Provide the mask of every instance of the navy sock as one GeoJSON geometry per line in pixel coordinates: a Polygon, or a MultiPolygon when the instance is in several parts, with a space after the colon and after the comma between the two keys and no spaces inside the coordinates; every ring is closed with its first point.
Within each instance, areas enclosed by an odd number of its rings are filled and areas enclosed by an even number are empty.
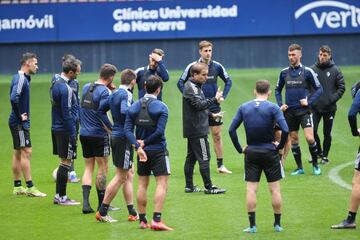
{"type": "Polygon", "coordinates": [[[140,213],[139,216],[139,221],[142,222],[147,223],[146,214],[147,213],[140,213]]]}
{"type": "Polygon", "coordinates": [[[354,223],[355,221],[356,216],[356,212],[353,212],[349,211],[347,218],[347,222],[350,223],[354,223]]]}
{"type": "Polygon", "coordinates": [[[57,172],[56,190],[57,191],[58,191],[59,196],[62,197],[66,195],[66,189],[68,177],[69,166],[62,164],[60,164],[60,165],[57,172]]]}
{"type": "Polygon", "coordinates": [[[223,158],[217,158],[217,167],[220,168],[223,164],[223,158]]]}
{"type": "Polygon", "coordinates": [[[30,181],[26,181],[26,185],[29,189],[30,188],[34,186],[32,180],[28,180],[30,181]]]}
{"type": "Polygon", "coordinates": [[[14,187],[18,187],[22,186],[21,181],[22,180],[14,180],[14,187]]]}
{"type": "Polygon", "coordinates": [[[137,214],[136,210],[134,208],[133,204],[129,204],[128,206],[127,204],[128,213],[133,216],[136,216],[137,214]]]}
{"type": "Polygon", "coordinates": [[[82,185],[83,202],[83,207],[86,208],[90,208],[89,197],[91,189],[91,186],[89,185],[82,185]]]}
{"type": "Polygon", "coordinates": [[[160,222],[161,220],[161,213],[159,212],[154,212],[153,215],[153,220],[156,222],[160,222]]]}
{"type": "Polygon", "coordinates": [[[255,221],[255,212],[248,212],[248,216],[250,224],[250,227],[252,227],[256,226],[255,221]]]}
{"type": "Polygon", "coordinates": [[[105,193],[105,190],[95,189],[97,190],[98,200],[98,209],[99,209],[103,201],[105,193]]]}
{"type": "Polygon", "coordinates": [[[101,216],[106,216],[109,208],[109,204],[106,204],[102,203],[99,209],[99,212],[101,216]]]}
{"type": "Polygon", "coordinates": [[[274,217],[275,221],[274,222],[274,226],[277,225],[281,226],[280,223],[281,217],[281,213],[279,214],[274,213],[274,217]]]}
{"type": "Polygon", "coordinates": [[[318,164],[318,159],[317,161],[318,153],[318,148],[316,142],[312,143],[314,144],[309,144],[309,150],[312,158],[312,162],[313,166],[317,166],[318,164]]]}
{"type": "Polygon", "coordinates": [[[299,145],[297,144],[293,144],[291,148],[292,152],[293,152],[294,158],[296,162],[298,170],[299,169],[303,169],[301,157],[301,150],[299,145]]]}

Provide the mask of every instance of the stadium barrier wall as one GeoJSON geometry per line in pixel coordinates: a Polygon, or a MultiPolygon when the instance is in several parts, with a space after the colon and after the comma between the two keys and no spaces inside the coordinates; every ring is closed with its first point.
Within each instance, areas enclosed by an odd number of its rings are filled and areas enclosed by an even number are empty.
{"type": "MultiPolygon", "coordinates": [[[[135,68],[147,65],[148,55],[153,48],[161,48],[165,50],[166,55],[164,60],[166,65],[169,69],[176,69],[183,70],[186,66],[190,62],[198,59],[198,43],[200,39],[186,39],[182,40],[167,40],[133,41],[95,42],[90,42],[42,43],[20,44],[0,44],[0,74],[5,74],[14,73],[19,67],[19,60],[22,53],[26,51],[32,51],[38,54],[40,73],[53,73],[58,72],[62,69],[60,63],[63,53],[71,53],[83,61],[83,72],[97,72],[103,63],[110,63],[114,64],[121,69],[126,67],[135,68]]],[[[279,37],[247,38],[222,38],[216,39],[210,38],[206,38],[214,43],[213,58],[219,61],[227,68],[243,68],[276,67],[282,68],[288,65],[287,52],[288,45],[292,43],[300,43],[303,47],[303,58],[302,62],[307,65],[313,64],[317,56],[319,47],[324,44],[332,46],[335,63],[339,65],[360,65],[360,35],[349,34],[349,35],[279,37]]]]}
{"type": "Polygon", "coordinates": [[[166,63],[169,69],[182,69],[190,62],[198,58],[197,44],[200,39],[209,39],[215,43],[214,57],[229,68],[282,67],[287,65],[287,47],[292,41],[304,45],[303,62],[308,65],[314,63],[319,45],[328,44],[334,49],[335,62],[340,65],[359,65],[360,61],[358,45],[360,33],[360,0],[323,1],[309,0],[279,0],[275,1],[261,0],[246,1],[236,0],[212,0],[204,1],[182,0],[163,0],[161,1],[137,1],[90,3],[16,4],[1,5],[0,10],[0,73],[11,73],[18,68],[18,59],[24,51],[35,51],[39,56],[41,72],[59,72],[60,58],[65,53],[72,53],[84,62],[84,71],[97,71],[100,65],[105,62],[113,63],[120,67],[136,67],[146,65],[148,53],[155,47],[163,48],[167,52],[166,63]]]}

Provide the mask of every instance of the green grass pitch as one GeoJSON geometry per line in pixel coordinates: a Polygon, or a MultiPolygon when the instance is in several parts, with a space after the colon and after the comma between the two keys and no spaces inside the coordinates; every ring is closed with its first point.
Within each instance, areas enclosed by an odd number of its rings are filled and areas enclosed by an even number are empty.
{"type": "MultiPolygon", "coordinates": [[[[285,166],[286,178],[282,180],[283,210],[282,224],[285,232],[277,233],[273,231],[273,214],[266,182],[263,175],[258,194],[257,209],[257,221],[258,233],[252,235],[242,234],[242,229],[248,226],[248,222],[245,201],[245,187],[243,168],[243,155],[237,154],[228,135],[228,128],[239,105],[253,98],[253,89],[256,80],[265,78],[271,81],[273,91],[280,69],[250,69],[230,70],[229,73],[233,80],[233,86],[228,97],[222,106],[225,113],[223,130],[224,160],[227,167],[233,171],[233,175],[220,175],[216,173],[216,163],[212,146],[211,175],[214,183],[229,190],[225,195],[206,195],[202,193],[185,194],[183,168],[186,151],[186,141],[182,137],[182,98],[176,86],[181,71],[170,71],[170,82],[165,83],[163,100],[169,106],[169,119],[166,132],[170,157],[172,173],[170,177],[168,194],[163,215],[164,222],[176,229],[172,232],[155,232],[148,230],[140,231],[137,223],[128,223],[127,212],[121,191],[112,204],[121,207],[121,211],[110,212],[111,216],[121,221],[114,224],[102,224],[95,221],[94,215],[82,215],[81,206],[69,207],[54,206],[52,202],[55,189],[55,184],[52,178],[52,172],[58,163],[58,159],[52,155],[50,128],[50,105],[48,93],[50,78],[49,74],[39,74],[32,77],[31,90],[31,134],[33,147],[32,174],[35,185],[49,196],[45,198],[33,198],[12,195],[13,181],[11,171],[12,144],[8,123],[8,116],[10,111],[9,94],[10,75],[0,75],[0,173],[0,239],[88,239],[256,239],[360,239],[360,231],[335,231],[330,229],[330,225],[337,223],[345,218],[347,211],[350,191],[337,185],[330,180],[328,174],[331,169],[338,165],[354,161],[359,143],[358,139],[351,136],[347,120],[347,113],[351,103],[350,86],[360,79],[360,67],[343,67],[347,89],[344,96],[339,103],[333,131],[333,145],[329,156],[330,164],[322,167],[322,176],[312,176],[311,167],[307,162],[309,155],[302,131],[300,133],[305,172],[305,176],[293,177],[289,174],[296,166],[290,153],[285,166]]],[[[81,184],[68,184],[68,195],[77,200],[82,200],[81,184]]],[[[350,185],[354,165],[349,165],[338,173],[350,185]]],[[[97,79],[97,74],[82,73],[79,77],[80,85],[97,79]]],[[[148,219],[152,218],[152,199],[155,179],[151,179],[148,209],[148,219]]],[[[84,165],[80,150],[75,165],[78,175],[82,175],[84,165]]],[[[195,184],[203,185],[196,166],[194,178],[195,184]]],[[[93,187],[91,195],[92,206],[97,207],[96,192],[93,187]]],[[[108,180],[114,175],[114,169],[110,159],[108,180]]],[[[242,126],[238,132],[242,143],[246,143],[242,126]]],[[[120,76],[116,76],[117,86],[120,76]]],[[[269,99],[275,101],[274,95],[269,99]]],[[[135,193],[137,188],[135,179],[135,193]]]]}

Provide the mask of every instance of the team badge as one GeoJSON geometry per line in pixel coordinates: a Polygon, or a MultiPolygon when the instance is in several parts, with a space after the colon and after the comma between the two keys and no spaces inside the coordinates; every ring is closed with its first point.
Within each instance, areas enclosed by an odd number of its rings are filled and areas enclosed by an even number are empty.
{"type": "Polygon", "coordinates": [[[330,76],[330,72],[327,72],[326,75],[328,78],[330,76]]]}

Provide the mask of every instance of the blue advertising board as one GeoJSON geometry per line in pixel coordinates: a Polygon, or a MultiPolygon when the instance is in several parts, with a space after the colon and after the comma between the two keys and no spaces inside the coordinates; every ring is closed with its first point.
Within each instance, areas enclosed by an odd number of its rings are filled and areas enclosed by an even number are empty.
{"type": "Polygon", "coordinates": [[[358,0],[348,1],[342,0],[340,1],[310,1],[304,4],[303,1],[295,1],[294,18],[294,34],[315,34],[338,33],[360,33],[360,1],[358,0]]]}
{"type": "Polygon", "coordinates": [[[262,0],[243,1],[239,0],[213,0],[209,1],[191,0],[175,1],[165,0],[163,1],[135,1],[92,3],[23,4],[16,4],[0,5],[0,43],[41,42],[91,41],[159,39],[194,38],[227,37],[271,36],[279,36],[321,34],[360,33],[360,0],[325,1],[279,0],[270,1],[262,0]]]}

